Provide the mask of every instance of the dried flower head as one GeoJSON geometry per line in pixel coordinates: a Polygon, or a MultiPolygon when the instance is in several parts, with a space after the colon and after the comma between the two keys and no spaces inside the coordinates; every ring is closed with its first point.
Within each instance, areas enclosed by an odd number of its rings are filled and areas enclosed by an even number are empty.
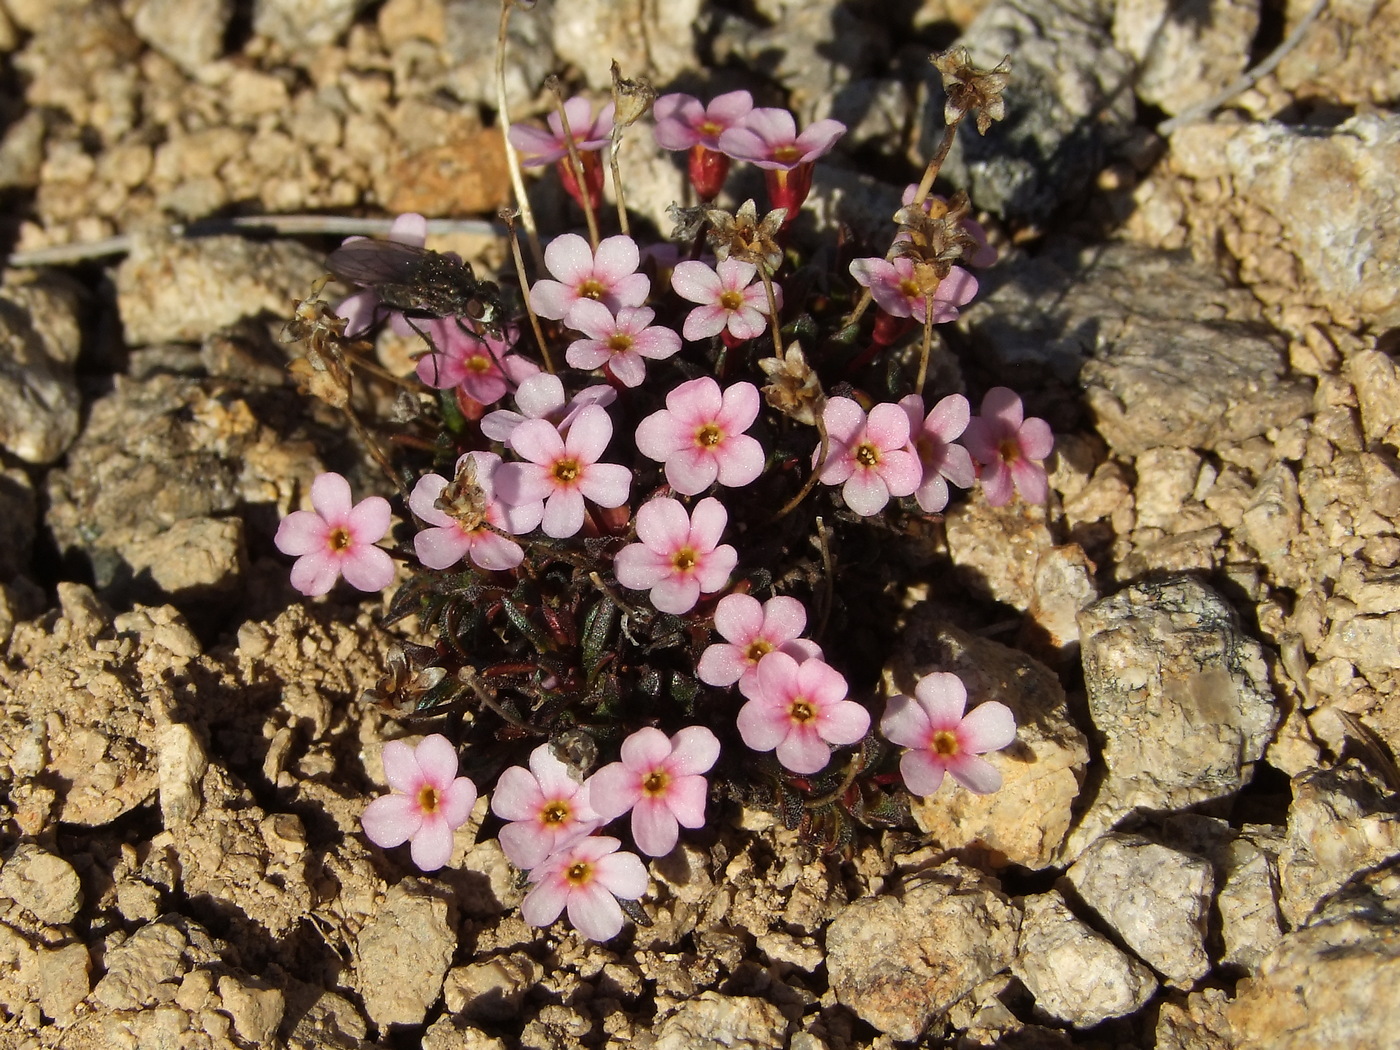
{"type": "Polygon", "coordinates": [[[794,342],[787,347],[783,358],[772,357],[759,360],[758,365],[772,380],[763,389],[766,401],[771,407],[797,421],[809,425],[814,425],[826,401],[819,378],[807,362],[799,343],[794,342]]]}
{"type": "Polygon", "coordinates": [[[667,207],[667,215],[674,225],[670,237],[672,241],[680,243],[692,241],[699,235],[707,220],[708,209],[702,205],[684,208],[674,202],[667,207]]]}
{"type": "Polygon", "coordinates": [[[708,240],[718,259],[723,260],[730,257],[764,267],[770,275],[782,264],[783,251],[776,239],[786,217],[786,209],[775,209],[759,220],[755,203],[751,198],[732,214],[721,209],[710,209],[705,213],[711,227],[708,233],[708,240]]]}
{"type": "Polygon", "coordinates": [[[656,89],[646,77],[631,79],[622,78],[619,64],[614,60],[611,65],[612,95],[614,106],[614,136],[619,136],[622,129],[631,125],[650,109],[656,97],[656,89]]]}
{"type": "Polygon", "coordinates": [[[894,215],[900,231],[893,246],[893,256],[913,259],[917,266],[921,263],[931,267],[938,280],[945,278],[955,264],[978,253],[982,246],[963,224],[971,208],[966,193],[960,191],[946,203],[929,198],[924,206],[910,205],[902,208],[894,215]]]}
{"type": "Polygon", "coordinates": [[[1002,94],[1010,79],[1010,56],[1006,56],[994,69],[986,70],[973,66],[968,48],[958,46],[931,56],[930,60],[940,73],[946,94],[945,121],[951,125],[968,113],[976,111],[978,134],[985,134],[991,122],[1005,119],[1005,105],[1002,94]]]}
{"type": "Polygon", "coordinates": [[[305,356],[294,360],[288,367],[300,390],[336,408],[344,408],[349,402],[352,384],[352,374],[346,363],[343,348],[349,341],[345,335],[347,322],[320,296],[329,276],[318,279],[306,300],[296,301],[293,318],[284,327],[282,336],[283,342],[304,342],[305,356]]]}

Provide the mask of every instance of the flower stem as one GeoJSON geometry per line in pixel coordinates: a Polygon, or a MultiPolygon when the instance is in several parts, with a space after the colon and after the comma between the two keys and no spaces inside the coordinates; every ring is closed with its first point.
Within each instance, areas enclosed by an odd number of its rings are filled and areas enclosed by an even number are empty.
{"type": "Polygon", "coordinates": [[[552,77],[551,82],[556,98],[556,111],[560,118],[564,141],[568,151],[570,166],[579,190],[578,200],[584,212],[589,234],[590,245],[596,253],[600,238],[597,218],[593,209],[591,195],[588,188],[587,174],[580,151],[572,133],[563,97],[562,87],[557,78],[552,77]]]}
{"type": "Polygon", "coordinates": [[[770,523],[781,519],[797,507],[806,497],[815,485],[821,472],[825,465],[829,452],[829,438],[822,413],[818,412],[813,418],[820,437],[820,447],[818,460],[800,491],[770,519],[770,523]]]}
{"type": "MultiPolygon", "coordinates": [[[[529,283],[526,276],[524,262],[514,224],[514,218],[506,208],[499,215],[507,224],[514,262],[522,290],[528,293],[529,283]]],[[[526,312],[537,341],[546,370],[552,374],[556,371],[539,319],[529,303],[529,297],[526,293],[523,297],[526,312]]]]}
{"type": "Polygon", "coordinates": [[[511,10],[516,0],[501,0],[501,9],[495,58],[495,81],[498,115],[514,194],[537,270],[543,270],[543,255],[533,215],[525,189],[517,154],[509,138],[509,109],[505,86],[505,67],[507,52],[507,34],[511,10]]]}

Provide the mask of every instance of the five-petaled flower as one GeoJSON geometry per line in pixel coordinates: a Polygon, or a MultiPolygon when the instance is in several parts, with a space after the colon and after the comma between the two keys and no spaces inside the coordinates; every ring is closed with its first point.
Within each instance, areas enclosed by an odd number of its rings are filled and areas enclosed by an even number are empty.
{"type": "MultiPolygon", "coordinates": [[[[912,317],[921,323],[925,322],[928,311],[929,299],[917,278],[915,260],[901,255],[892,261],[875,257],[854,259],[850,265],[850,271],[859,284],[869,289],[878,306],[893,317],[912,317]]],[[[959,308],[972,300],[978,289],[978,280],[966,271],[954,265],[946,277],[939,281],[932,295],[932,324],[951,322],[959,317],[959,308]]]]}
{"type": "Polygon", "coordinates": [[[845,125],[830,119],[818,120],[798,135],[794,118],[788,110],[774,108],[755,108],[739,123],[722,133],[719,140],[720,149],[733,159],[748,161],[763,169],[770,206],[785,210],[784,226],[795,218],[810,189],[814,162],[829,151],[846,129],[845,125]]]}
{"type": "Polygon", "coordinates": [[[545,265],[554,278],[537,280],[528,293],[530,305],[540,317],[562,321],[574,328],[572,307],[581,300],[596,300],[613,312],[624,306],[638,307],[643,305],[650,289],[650,279],[637,271],[640,261],[640,251],[635,241],[627,235],[615,235],[601,240],[595,253],[583,237],[576,234],[564,234],[553,239],[545,249],[545,265]]]}
{"type": "MultiPolygon", "coordinates": [[[[678,264],[672,274],[672,288],[688,301],[700,304],[687,315],[681,332],[688,341],[699,341],[727,331],[734,339],[741,341],[755,338],[763,333],[768,323],[769,304],[763,283],[753,283],[758,270],[754,264],[730,258],[719,261],[715,270],[698,261],[685,261],[678,264]]],[[[774,303],[780,311],[783,304],[781,288],[773,284],[774,303]]]]}
{"type": "MultiPolygon", "coordinates": [[[[923,476],[918,459],[909,447],[910,421],[901,405],[881,402],[873,407],[868,418],[857,402],[844,396],[827,399],[822,415],[830,440],[827,459],[821,467],[819,481],[829,485],[842,484],[842,497],[851,511],[863,516],[874,515],[885,507],[889,498],[913,495],[923,476]]],[[[813,461],[816,465],[821,449],[814,450],[813,461]]]]}
{"type": "Polygon", "coordinates": [[[718,687],[740,683],[741,691],[754,688],[759,661],[771,651],[784,651],[800,662],[810,657],[822,657],[822,651],[814,642],[799,637],[806,625],[806,609],[798,599],[778,594],[762,604],[750,594],[736,593],[724,596],[716,605],[714,616],[715,628],[726,641],[707,646],[697,664],[696,675],[707,684],[718,687]]]}
{"type": "Polygon", "coordinates": [[[570,776],[568,769],[547,743],[539,746],[530,755],[529,768],[511,767],[502,772],[491,798],[491,811],[508,822],[497,835],[508,859],[522,869],[533,869],[549,856],[596,829],[601,822],[589,802],[587,790],[570,776]]]}
{"type": "Polygon", "coordinates": [[[622,385],[630,388],[640,386],[646,375],[645,359],[663,360],[672,356],[681,349],[681,339],[671,328],[650,324],[656,314],[648,307],[619,307],[616,316],[602,303],[582,298],[571,307],[570,325],[586,337],[572,342],[566,350],[566,360],[573,367],[586,370],[602,367],[622,385]]]}
{"type": "Polygon", "coordinates": [[[607,941],[621,931],[624,917],[616,898],[633,900],[641,897],[647,890],[648,874],[640,859],[634,853],[618,852],[621,840],[606,836],[589,836],[562,848],[530,872],[529,879],[534,885],[521,904],[521,914],[527,923],[541,927],[550,925],[566,909],[571,924],[584,936],[597,941],[607,941]]]}
{"type": "Polygon", "coordinates": [[[540,368],[526,358],[509,353],[510,341],[469,332],[452,317],[427,322],[425,331],[432,341],[433,351],[418,359],[416,373],[424,384],[436,389],[458,388],[467,397],[483,405],[493,404],[524,380],[540,372],[540,368]]]}
{"type": "Polygon", "coordinates": [[[760,658],[755,679],[746,689],[741,678],[740,689],[748,699],[738,714],[737,724],[745,744],[755,751],[775,751],[779,762],[794,773],[808,774],[817,772],[828,763],[831,745],[852,744],[862,739],[869,727],[870,715],[860,704],[846,699],[848,686],[844,677],[819,658],[811,657],[800,662],[786,652],[772,651],[760,658]]]}
{"type": "Polygon", "coordinates": [[[687,726],[669,738],[657,728],[645,727],[631,734],[620,746],[620,760],[598,770],[588,779],[590,804],[605,823],[631,810],[632,837],[640,850],[651,856],[669,855],[678,840],[679,827],[696,828],[704,824],[707,782],[704,776],[717,759],[721,748],[713,732],[702,726],[687,726]]]}
{"type": "Polygon", "coordinates": [[[922,480],[913,494],[920,508],[931,514],[945,509],[949,500],[948,482],[963,488],[970,488],[976,477],[971,457],[966,448],[953,442],[966,430],[970,416],[970,407],[965,397],[960,394],[945,395],[925,416],[923,397],[911,393],[898,402],[909,417],[913,445],[922,469],[922,480]]]}
{"type": "MultiPolygon", "coordinates": [[[[521,167],[543,166],[568,157],[568,147],[562,120],[557,112],[552,112],[547,117],[548,131],[524,124],[512,124],[508,133],[510,142],[520,154],[521,167]]],[[[609,143],[613,124],[614,106],[612,102],[605,104],[595,117],[590,102],[581,96],[576,96],[564,101],[564,109],[569,125],[569,134],[580,152],[599,151],[609,143]]]]}
{"type": "Polygon", "coordinates": [[[967,789],[982,794],[997,791],[1003,780],[996,767],[977,755],[1007,747],[1015,738],[1017,724],[1010,709],[998,701],[986,701],[964,715],[967,698],[966,687],[957,675],[937,671],[918,680],[913,698],[901,693],[890,698],[880,725],[881,732],[892,742],[910,749],[901,757],[900,770],[907,788],[916,795],[929,796],[937,791],[946,772],[967,789]]]}
{"type": "Polygon", "coordinates": [[[754,481],[761,473],[766,460],[760,442],[744,433],[755,422],[761,405],[757,388],[744,381],[722,390],[713,378],[704,376],[682,383],[666,395],[666,408],[647,416],[637,427],[635,438],[638,450],[653,460],[664,463],[667,480],[674,490],[685,495],[696,495],[716,482],[725,487],[741,487],[754,481]]]}
{"type": "Polygon", "coordinates": [[[520,535],[538,527],[544,507],[539,502],[518,506],[505,505],[495,496],[494,475],[502,461],[496,453],[477,451],[459,457],[453,481],[432,473],[419,478],[408,501],[413,514],[430,525],[413,536],[416,555],[426,567],[437,570],[449,568],[466,556],[481,569],[492,571],[514,568],[524,560],[522,548],[493,529],[520,535]]]}
{"type": "Polygon", "coordinates": [[[629,544],[617,553],[613,566],[619,583],[633,590],[650,590],[651,603],[662,613],[683,614],[693,608],[702,593],[712,593],[724,587],[738,559],[734,546],[718,543],[727,522],[727,511],[717,499],[708,497],[699,501],[689,516],[680,501],[668,498],[651,499],[637,511],[635,523],[638,543],[629,544]]]}
{"type": "Polygon", "coordinates": [[[528,419],[516,426],[510,434],[510,447],[527,462],[502,464],[495,474],[496,491],[503,501],[516,506],[543,501],[542,524],[545,534],[556,539],[575,535],[584,524],[585,497],[604,508],[616,508],[627,502],[632,472],[624,466],[597,462],[612,438],[612,422],[606,410],[593,403],[579,410],[565,436],[546,419],[528,419]]]}
{"type": "Polygon", "coordinates": [[[719,149],[719,135],[745,118],[754,107],[750,92],[739,90],[719,95],[706,106],[690,95],[675,93],[658,97],[653,107],[655,140],[663,149],[688,152],[688,169],[691,182],[701,200],[710,201],[719,193],[729,168],[730,158],[719,149]]]}
{"type": "Polygon", "coordinates": [[[587,387],[567,400],[562,382],[556,374],[541,372],[522,381],[515,393],[515,402],[519,411],[499,409],[485,415],[480,423],[483,434],[489,439],[507,443],[515,427],[527,419],[541,418],[555,424],[561,434],[565,433],[579,411],[591,403],[604,408],[616,399],[617,393],[611,386],[600,384],[587,387]]]}
{"type": "Polygon", "coordinates": [[[1053,434],[1047,422],[1038,418],[1025,418],[1021,398],[1007,387],[993,387],[985,394],[981,408],[981,415],[970,420],[963,435],[963,441],[971,455],[980,465],[979,475],[988,504],[998,507],[1009,503],[1015,490],[1030,503],[1043,503],[1048,495],[1048,480],[1042,461],[1054,448],[1053,434]]]}
{"type": "Polygon", "coordinates": [[[471,779],[457,776],[458,756],[452,744],[441,734],[426,736],[415,748],[400,740],[384,744],[382,759],[385,777],[392,793],[371,801],[360,818],[366,835],[377,847],[392,848],[412,839],[411,858],[422,872],[438,871],[450,859],[454,830],[466,823],[479,794],[471,779]]]}
{"type": "Polygon", "coordinates": [[[352,506],[350,484],[339,474],[328,472],[316,476],[309,491],[314,511],[294,511],[281,520],[273,542],[280,552],[297,557],[290,574],[291,585],[307,597],[327,593],[341,574],[354,588],[370,592],[384,589],[394,578],[394,564],[388,553],[374,544],[388,532],[391,514],[387,500],[373,495],[352,506]]]}

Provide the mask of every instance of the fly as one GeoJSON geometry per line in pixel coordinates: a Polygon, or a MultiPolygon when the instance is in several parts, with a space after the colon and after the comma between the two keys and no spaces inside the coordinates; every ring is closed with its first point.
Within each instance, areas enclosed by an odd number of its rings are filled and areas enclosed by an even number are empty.
{"type": "Polygon", "coordinates": [[[494,282],[477,280],[471,266],[456,256],[397,241],[358,239],[342,245],[327,257],[326,266],[337,278],[373,291],[382,306],[415,318],[467,318],[494,335],[499,335],[502,307],[499,288],[494,282]]]}

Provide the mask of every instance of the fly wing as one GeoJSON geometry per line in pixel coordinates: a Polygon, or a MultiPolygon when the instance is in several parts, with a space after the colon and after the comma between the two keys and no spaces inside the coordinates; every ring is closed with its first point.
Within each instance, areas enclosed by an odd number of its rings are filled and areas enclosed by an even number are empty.
{"type": "Polygon", "coordinates": [[[327,268],[338,277],[348,282],[363,286],[410,283],[429,253],[427,249],[395,241],[360,239],[348,242],[331,253],[326,260],[327,268]]]}

